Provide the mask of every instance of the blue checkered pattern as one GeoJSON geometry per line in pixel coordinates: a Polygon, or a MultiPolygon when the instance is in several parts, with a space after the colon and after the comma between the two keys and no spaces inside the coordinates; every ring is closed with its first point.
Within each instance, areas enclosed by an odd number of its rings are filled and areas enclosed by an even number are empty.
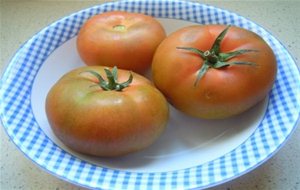
{"type": "Polygon", "coordinates": [[[300,103],[300,82],[299,71],[294,61],[282,44],[263,28],[252,22],[236,14],[210,6],[192,2],[159,0],[141,1],[125,0],[125,1],[109,3],[89,8],[66,17],[52,24],[34,36],[21,47],[13,58],[2,78],[0,89],[0,115],[5,129],[12,140],[28,158],[52,174],[70,182],[86,187],[104,189],[182,189],[203,188],[213,186],[237,177],[253,169],[272,156],[283,144],[295,128],[299,119],[300,103]],[[39,69],[51,52],[68,40],[76,35],[82,24],[93,15],[112,10],[123,10],[131,12],[139,12],[157,17],[187,20],[203,24],[215,23],[236,25],[255,32],[264,38],[274,51],[278,62],[278,75],[274,86],[269,96],[269,103],[264,117],[255,131],[246,141],[230,152],[216,159],[201,165],[176,171],[144,173],[115,170],[94,165],[73,156],[54,144],[42,131],[36,121],[32,112],[30,99],[32,86],[39,69]]]}

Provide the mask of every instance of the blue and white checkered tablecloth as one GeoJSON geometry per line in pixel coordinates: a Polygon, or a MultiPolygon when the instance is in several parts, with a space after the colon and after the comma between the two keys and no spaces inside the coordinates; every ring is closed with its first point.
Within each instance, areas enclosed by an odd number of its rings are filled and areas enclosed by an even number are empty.
{"type": "Polygon", "coordinates": [[[26,156],[38,165],[57,177],[85,187],[104,189],[182,189],[203,188],[215,185],[235,178],[253,169],[272,156],[284,143],[296,126],[299,119],[300,105],[300,82],[299,71],[292,58],[282,44],[267,31],[260,26],[234,13],[206,5],[193,2],[174,0],[175,1],[159,0],[142,1],[124,0],[124,1],[108,3],[86,9],[63,18],[42,30],[25,43],[18,51],[11,61],[1,80],[0,89],[0,115],[5,129],[12,140],[26,156]],[[230,152],[218,158],[203,164],[180,170],[164,172],[132,172],[124,170],[116,170],[96,165],[80,159],[66,152],[51,141],[43,132],[37,123],[31,108],[31,90],[36,76],[47,57],[57,48],[77,34],[82,24],[93,15],[113,10],[122,10],[132,12],[139,12],[161,18],[168,18],[192,21],[201,24],[230,24],[245,28],[259,34],[272,48],[276,56],[278,64],[278,73],[276,81],[269,97],[269,101],[266,113],[256,130],[246,141],[230,152]]]}

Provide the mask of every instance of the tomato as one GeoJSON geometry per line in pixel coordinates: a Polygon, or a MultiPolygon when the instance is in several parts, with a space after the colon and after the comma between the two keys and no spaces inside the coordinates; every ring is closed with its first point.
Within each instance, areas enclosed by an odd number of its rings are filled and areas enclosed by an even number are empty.
{"type": "Polygon", "coordinates": [[[118,156],[123,155],[143,149],[151,145],[163,132],[166,126],[168,119],[168,104],[161,92],[154,87],[152,82],[138,74],[124,70],[110,69],[99,66],[86,66],[71,71],[65,74],[50,90],[46,99],[46,112],[51,127],[54,133],[65,145],[74,150],[82,153],[99,156],[118,156]],[[107,77],[103,77],[106,73],[107,77]]]}
{"type": "Polygon", "coordinates": [[[77,49],[80,56],[84,62],[88,65],[117,66],[118,68],[130,70],[137,72],[141,74],[145,73],[150,67],[155,50],[160,43],[166,36],[164,29],[158,21],[153,17],[138,13],[133,13],[118,11],[111,11],[91,17],[82,27],[79,32],[77,40],[77,49]]]}
{"type": "Polygon", "coordinates": [[[155,84],[163,93],[173,106],[185,113],[200,118],[213,119],[226,118],[243,112],[252,107],[260,101],[263,100],[271,89],[276,77],[277,67],[276,59],[272,50],[264,40],[258,35],[248,30],[233,26],[229,27],[222,25],[196,25],[186,27],[178,30],[171,34],[159,45],[153,59],[152,70],[153,79],[155,84]]]}

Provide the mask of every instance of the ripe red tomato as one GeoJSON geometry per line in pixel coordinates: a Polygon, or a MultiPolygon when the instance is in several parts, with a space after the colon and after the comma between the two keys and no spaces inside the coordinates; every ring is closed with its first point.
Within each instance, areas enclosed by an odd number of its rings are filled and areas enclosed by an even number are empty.
{"type": "Polygon", "coordinates": [[[183,28],[173,33],[164,40],[158,48],[153,58],[152,71],[154,83],[165,95],[170,102],[178,109],[190,115],[207,119],[224,118],[238,114],[250,108],[263,99],[271,89],[276,76],[277,66],[275,57],[272,50],[262,38],[253,32],[237,27],[227,27],[223,25],[204,25],[200,26],[191,26],[183,28]]]}
{"type": "Polygon", "coordinates": [[[150,67],[155,50],[160,43],[166,36],[164,29],[158,21],[152,17],[143,14],[118,11],[111,11],[91,17],[82,27],[79,32],[77,40],[77,48],[80,56],[87,65],[117,66],[118,68],[130,70],[143,74],[150,67]]]}
{"type": "Polygon", "coordinates": [[[101,66],[89,66],[76,69],[66,74],[52,87],[47,96],[46,103],[46,111],[49,122],[56,136],[66,145],[72,149],[82,153],[99,156],[117,156],[140,150],[149,146],[161,135],[165,128],[168,120],[168,104],[163,95],[153,85],[149,80],[140,75],[123,70],[110,70],[101,66]],[[103,77],[106,73],[107,77],[103,77]]]}

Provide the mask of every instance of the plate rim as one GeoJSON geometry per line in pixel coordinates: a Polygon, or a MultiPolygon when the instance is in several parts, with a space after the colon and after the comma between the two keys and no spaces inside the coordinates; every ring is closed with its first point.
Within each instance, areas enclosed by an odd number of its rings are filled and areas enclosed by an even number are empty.
{"type": "MultiPolygon", "coordinates": [[[[12,72],[10,70],[13,65],[14,61],[20,53],[24,46],[37,37],[46,29],[55,25],[59,22],[63,21],[63,20],[86,10],[90,10],[97,7],[100,7],[106,4],[113,4],[118,2],[108,2],[97,5],[90,7],[85,8],[81,10],[74,12],[55,21],[46,26],[42,29],[36,33],[22,44],[15,52],[12,57],[8,62],[7,66],[2,70],[5,71],[1,73],[0,90],[2,89],[2,86],[6,78],[4,78],[12,72]]],[[[300,111],[292,129],[287,135],[279,146],[258,163],[257,163],[250,168],[245,169],[243,172],[239,172],[238,174],[231,177],[232,178],[227,178],[208,185],[202,188],[212,187],[217,185],[222,184],[237,178],[255,169],[268,160],[278,152],[285,144],[292,135],[297,128],[300,122],[300,111]]],[[[267,32],[271,36],[278,41],[291,58],[294,64],[297,68],[297,73],[300,77],[300,67],[296,63],[295,59],[293,56],[284,45],[280,40],[269,31],[265,28],[255,22],[252,21],[247,18],[236,13],[228,10],[199,2],[187,1],[176,0],[175,2],[182,2],[183,4],[188,3],[196,4],[200,6],[203,5],[219,11],[221,10],[234,15],[241,18],[253,23],[267,32]]],[[[0,114],[0,121],[2,125],[5,130],[4,130],[11,140],[24,155],[31,161],[40,168],[45,171],[59,178],[69,182],[80,186],[85,187],[91,188],[90,186],[86,186],[76,181],[73,181],[68,178],[49,170],[45,167],[41,165],[35,160],[32,158],[18,146],[14,139],[9,133],[3,121],[4,115],[0,114]]],[[[125,2],[131,2],[134,0],[125,0],[125,2]]],[[[149,4],[156,3],[153,1],[149,1],[149,4]]],[[[168,0],[161,0],[157,2],[164,2],[168,0]]],[[[67,39],[61,45],[66,42],[71,39],[67,39]]],[[[246,142],[252,135],[245,140],[246,142]]],[[[48,55],[49,56],[56,48],[48,55]]],[[[149,172],[152,173],[157,173],[157,172],[149,172]]],[[[177,20],[183,20],[182,18],[177,20]]],[[[269,101],[267,104],[269,107],[269,101]]],[[[237,145],[236,149],[240,145],[237,145]]],[[[263,115],[262,119],[265,117],[263,115]]],[[[107,168],[113,170],[115,169],[107,168]]],[[[163,172],[158,172],[159,174],[163,172]]],[[[185,170],[185,168],[181,170],[185,170]]],[[[132,173],[132,171],[129,172],[132,173]]]]}

